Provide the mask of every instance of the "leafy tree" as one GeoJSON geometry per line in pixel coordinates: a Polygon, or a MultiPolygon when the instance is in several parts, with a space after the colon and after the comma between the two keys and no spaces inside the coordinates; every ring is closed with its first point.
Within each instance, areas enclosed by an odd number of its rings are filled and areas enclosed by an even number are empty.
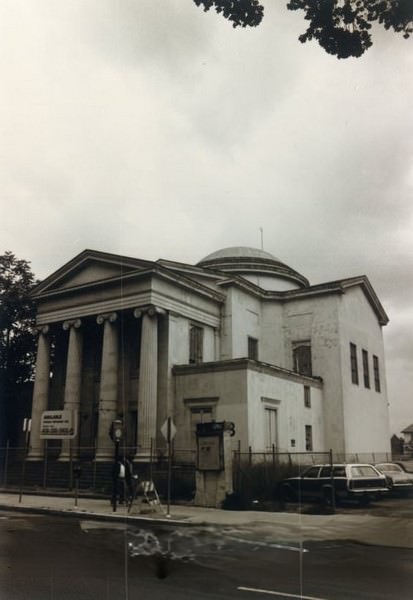
{"type": "Polygon", "coordinates": [[[24,383],[31,380],[35,361],[35,348],[36,344],[34,331],[35,319],[35,309],[34,304],[30,296],[30,292],[35,282],[29,263],[25,260],[19,259],[10,251],[6,251],[0,258],[0,372],[7,394],[17,384],[24,383]]]}
{"type": "MultiPolygon", "coordinates": [[[[291,0],[286,4],[289,10],[303,10],[305,14],[305,20],[309,21],[309,25],[305,33],[298,37],[302,44],[315,38],[325,51],[340,58],[359,57],[372,45],[371,29],[374,22],[382,25],[385,29],[400,33],[407,39],[413,32],[413,0],[291,0]]],[[[205,11],[213,8],[227,19],[232,22],[234,27],[258,26],[264,17],[264,8],[258,0],[193,0],[198,6],[202,5],[205,11]]]]}

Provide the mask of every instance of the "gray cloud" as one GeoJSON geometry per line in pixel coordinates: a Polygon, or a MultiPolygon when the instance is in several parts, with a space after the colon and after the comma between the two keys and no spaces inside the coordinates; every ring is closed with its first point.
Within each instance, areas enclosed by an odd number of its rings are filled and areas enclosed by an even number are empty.
{"type": "Polygon", "coordinates": [[[86,247],[155,259],[159,257],[195,262],[217,248],[236,244],[260,246],[260,225],[264,227],[264,247],[317,283],[367,273],[392,320],[385,330],[389,381],[394,427],[408,417],[413,375],[405,359],[413,344],[412,287],[413,246],[411,197],[413,184],[412,55],[406,42],[393,34],[379,31],[375,46],[360,60],[339,61],[325,54],[316,44],[301,45],[296,39],[305,26],[301,15],[287,11],[282,3],[267,3],[265,23],[253,30],[234,30],[220,15],[203,13],[191,0],[71,0],[4,0],[1,7],[0,72],[2,80],[0,174],[2,214],[1,235],[4,247],[31,261],[36,275],[43,278],[86,247]]]}

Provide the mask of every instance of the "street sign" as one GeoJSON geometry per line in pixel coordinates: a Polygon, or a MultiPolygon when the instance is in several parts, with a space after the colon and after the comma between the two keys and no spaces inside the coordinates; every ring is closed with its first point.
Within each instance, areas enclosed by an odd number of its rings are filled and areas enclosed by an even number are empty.
{"type": "Polygon", "coordinates": [[[71,439],[75,437],[77,433],[77,426],[76,412],[69,410],[57,410],[53,411],[44,411],[41,416],[40,433],[40,439],[71,439]]]}
{"type": "Polygon", "coordinates": [[[171,417],[168,417],[165,421],[160,430],[166,441],[169,443],[172,441],[175,436],[177,430],[173,422],[171,417]]]}

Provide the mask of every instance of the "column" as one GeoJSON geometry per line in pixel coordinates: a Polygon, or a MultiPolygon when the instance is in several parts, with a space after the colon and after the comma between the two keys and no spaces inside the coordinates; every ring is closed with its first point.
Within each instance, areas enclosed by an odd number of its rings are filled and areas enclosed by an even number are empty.
{"type": "Polygon", "coordinates": [[[150,460],[151,440],[156,440],[157,406],[157,386],[158,364],[158,311],[154,306],[145,311],[137,310],[133,311],[136,318],[142,317],[142,325],[138,397],[137,447],[136,460],[144,462],[150,460]]]}
{"type": "Polygon", "coordinates": [[[113,443],[109,436],[109,432],[112,421],[117,418],[118,367],[118,332],[116,323],[117,319],[117,313],[112,313],[108,315],[99,315],[97,318],[97,323],[104,326],[101,369],[98,421],[98,430],[96,452],[96,460],[104,461],[113,459],[114,449],[113,443]]]}
{"type": "Polygon", "coordinates": [[[59,460],[69,460],[71,455],[75,460],[79,455],[79,416],[81,392],[82,374],[82,355],[83,337],[81,327],[81,319],[73,321],[67,321],[63,323],[63,330],[69,330],[69,336],[67,360],[64,400],[64,410],[68,410],[73,411],[77,430],[77,436],[71,440],[62,440],[62,445],[59,460]]]}
{"type": "Polygon", "coordinates": [[[36,365],[35,378],[32,405],[32,417],[30,447],[28,455],[28,460],[43,460],[44,456],[44,441],[40,439],[40,428],[42,412],[48,409],[50,373],[50,350],[49,327],[45,326],[39,330],[36,365]]]}

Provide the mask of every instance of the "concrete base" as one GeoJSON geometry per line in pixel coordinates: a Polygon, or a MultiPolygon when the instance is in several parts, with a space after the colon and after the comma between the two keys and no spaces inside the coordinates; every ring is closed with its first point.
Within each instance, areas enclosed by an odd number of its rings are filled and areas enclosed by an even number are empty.
{"type": "Polygon", "coordinates": [[[228,492],[226,484],[225,471],[196,471],[196,493],[194,503],[197,506],[216,508],[220,508],[228,492]]]}

